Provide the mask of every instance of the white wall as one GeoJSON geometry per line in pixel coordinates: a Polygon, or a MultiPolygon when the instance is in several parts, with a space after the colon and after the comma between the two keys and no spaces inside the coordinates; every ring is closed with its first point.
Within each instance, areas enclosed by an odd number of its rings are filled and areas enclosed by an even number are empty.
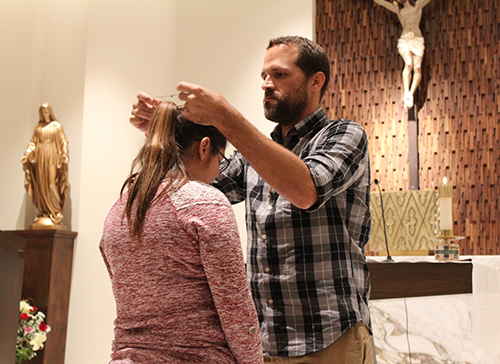
{"type": "Polygon", "coordinates": [[[0,229],[23,229],[31,224],[37,212],[23,189],[24,175],[19,162],[31,137],[35,125],[38,120],[38,107],[47,100],[52,104],[56,117],[62,121],[67,135],[70,140],[70,182],[72,190],[64,210],[65,224],[72,229],[73,201],[79,194],[79,170],[81,150],[81,131],[83,120],[83,99],[85,51],[85,35],[86,21],[85,16],[86,0],[75,0],[71,2],[15,0],[1,0],[0,5],[0,13],[2,17],[0,24],[0,98],[2,106],[0,112],[0,177],[0,229]]]}
{"type": "MultiPolygon", "coordinates": [[[[24,176],[19,163],[38,118],[37,109],[45,100],[52,104],[56,116],[63,125],[70,144],[70,199],[65,208],[65,224],[78,233],[75,250],[66,359],[66,363],[106,362],[109,358],[114,313],[114,303],[107,274],[97,249],[106,212],[117,195],[143,137],[128,124],[131,105],[138,91],[143,90],[155,95],[167,94],[175,91],[175,85],[182,80],[200,84],[220,92],[252,122],[267,135],[274,125],[263,118],[260,70],[268,39],[281,35],[301,35],[313,38],[314,0],[141,0],[74,0],[66,2],[54,0],[0,0],[0,13],[4,15],[0,27],[0,97],[3,106],[0,110],[0,202],[0,230],[28,229],[36,212],[23,189],[24,176]]],[[[237,205],[236,210],[243,238],[245,238],[243,208],[237,205]]]]}

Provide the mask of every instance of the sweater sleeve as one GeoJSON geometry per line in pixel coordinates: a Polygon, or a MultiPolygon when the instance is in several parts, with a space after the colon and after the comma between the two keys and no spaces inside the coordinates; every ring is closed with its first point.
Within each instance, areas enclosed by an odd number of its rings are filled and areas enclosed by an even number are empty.
{"type": "Polygon", "coordinates": [[[228,345],[238,363],[253,364],[263,362],[263,356],[258,319],[247,282],[242,251],[235,217],[229,203],[221,193],[221,201],[213,200],[192,204],[182,212],[185,227],[196,235],[199,243],[201,259],[220,320],[228,345]]]}

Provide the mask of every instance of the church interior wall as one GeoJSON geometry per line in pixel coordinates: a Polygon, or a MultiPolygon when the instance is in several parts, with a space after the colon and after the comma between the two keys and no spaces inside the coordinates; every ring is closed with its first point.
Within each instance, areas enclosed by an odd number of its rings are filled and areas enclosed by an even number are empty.
{"type": "MultiPolygon", "coordinates": [[[[0,42],[3,50],[0,59],[0,95],[2,99],[0,144],[2,149],[0,160],[1,230],[21,230],[29,227],[37,213],[24,189],[24,173],[21,168],[20,161],[38,119],[38,109],[43,102],[49,102],[69,141],[69,198],[64,210],[64,224],[78,233],[75,243],[66,353],[66,363],[107,362],[110,356],[114,305],[109,279],[98,250],[99,241],[105,215],[117,195],[144,137],[128,123],[132,103],[140,90],[156,95],[175,93],[175,85],[182,80],[201,84],[222,94],[264,133],[269,134],[272,127],[263,117],[260,70],[267,43],[270,38],[284,34],[294,34],[314,38],[314,2],[299,0],[258,1],[148,0],[142,2],[117,0],[106,1],[82,0],[62,2],[56,0],[24,1],[0,1],[0,12],[6,15],[0,25],[0,42]]],[[[243,242],[246,238],[243,208],[237,205],[235,209],[243,242]]]]}
{"type": "MultiPolygon", "coordinates": [[[[406,191],[410,190],[409,137],[409,120],[419,120],[417,137],[419,190],[436,190],[445,176],[453,188],[453,234],[466,237],[460,242],[461,254],[500,255],[500,146],[497,142],[500,128],[499,106],[500,82],[499,72],[500,14],[497,0],[474,2],[464,0],[444,1],[432,0],[424,7],[420,27],[425,40],[425,50],[422,66],[422,79],[416,94],[416,107],[408,110],[403,109],[402,74],[404,63],[397,51],[397,45],[401,32],[401,26],[397,16],[370,0],[351,1],[317,0],[317,41],[329,54],[334,72],[331,86],[324,100],[324,106],[332,118],[348,118],[359,122],[369,134],[372,179],[379,179],[383,191],[406,191]]],[[[374,184],[371,191],[377,191],[374,184]]]]}
{"type": "MultiPolygon", "coordinates": [[[[109,359],[114,305],[108,277],[97,248],[105,214],[116,196],[144,137],[127,123],[136,92],[143,90],[154,95],[173,94],[177,82],[184,80],[211,88],[222,94],[264,133],[269,134],[272,126],[262,115],[260,69],[267,42],[272,36],[295,34],[315,39],[329,51],[336,70],[324,105],[330,117],[346,117],[360,122],[368,132],[371,145],[372,177],[384,182],[385,191],[408,189],[406,116],[399,101],[402,63],[394,48],[400,31],[397,18],[375,6],[372,1],[300,0],[253,1],[149,0],[139,2],[118,0],[32,1],[0,1],[0,12],[7,15],[0,24],[0,44],[3,50],[0,59],[1,133],[0,182],[0,230],[28,229],[36,213],[23,187],[24,176],[19,162],[38,119],[38,107],[47,100],[65,129],[70,151],[69,175],[71,188],[64,212],[66,226],[78,233],[75,248],[66,359],[66,363],[105,362],[109,359]]],[[[419,110],[420,189],[435,189],[445,173],[454,182],[455,233],[466,236],[467,254],[500,254],[499,231],[500,166],[498,101],[499,89],[499,10],[494,7],[495,0],[479,2],[434,0],[425,10],[421,26],[426,42],[419,110]]],[[[243,206],[235,206],[242,240],[246,238],[243,206]]]]}

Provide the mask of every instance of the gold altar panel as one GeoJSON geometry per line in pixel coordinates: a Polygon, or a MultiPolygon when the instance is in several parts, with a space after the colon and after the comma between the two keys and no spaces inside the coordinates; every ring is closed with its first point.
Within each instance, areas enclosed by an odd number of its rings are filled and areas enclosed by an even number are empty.
{"type": "MultiPolygon", "coordinates": [[[[438,220],[437,216],[437,193],[433,191],[422,191],[417,190],[401,192],[383,192],[382,195],[386,225],[388,244],[391,255],[427,255],[434,250],[435,241],[433,240],[437,235],[438,220]]],[[[379,192],[372,192],[371,196],[372,232],[369,244],[370,251],[378,251],[381,256],[386,254],[384,231],[380,196],[379,192]]]]}
{"type": "MultiPolygon", "coordinates": [[[[422,68],[422,79],[417,92],[419,190],[435,190],[445,176],[453,187],[453,200],[454,234],[466,238],[460,241],[461,254],[500,255],[500,118],[500,7],[497,0],[470,1],[466,0],[433,0],[424,8],[420,27],[425,39],[425,50],[422,68]]],[[[372,0],[316,0],[316,40],[325,49],[331,60],[332,78],[322,103],[329,117],[351,119],[363,126],[368,135],[372,177],[379,179],[381,188],[386,191],[409,191],[408,132],[408,114],[402,105],[402,79],[403,61],[396,48],[401,31],[401,25],[396,15],[375,4],[372,0]]]]}

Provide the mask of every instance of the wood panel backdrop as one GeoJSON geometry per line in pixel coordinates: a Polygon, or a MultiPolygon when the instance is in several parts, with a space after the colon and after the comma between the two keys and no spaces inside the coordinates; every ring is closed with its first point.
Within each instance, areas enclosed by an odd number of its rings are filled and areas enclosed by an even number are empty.
{"type": "MultiPolygon", "coordinates": [[[[500,254],[500,211],[499,207],[500,191],[500,81],[499,77],[500,57],[500,5],[498,0],[432,0],[424,9],[420,27],[424,35],[426,47],[422,67],[422,78],[416,99],[419,187],[424,190],[436,189],[445,176],[453,186],[454,234],[466,237],[461,242],[461,254],[491,255],[500,254]]],[[[384,191],[405,191],[409,189],[408,134],[408,114],[402,103],[402,78],[403,60],[397,52],[397,41],[401,33],[401,26],[395,14],[369,0],[317,0],[317,41],[327,52],[331,60],[332,74],[331,83],[323,101],[324,107],[331,118],[345,118],[358,121],[369,135],[372,179],[378,179],[384,191]]]]}

